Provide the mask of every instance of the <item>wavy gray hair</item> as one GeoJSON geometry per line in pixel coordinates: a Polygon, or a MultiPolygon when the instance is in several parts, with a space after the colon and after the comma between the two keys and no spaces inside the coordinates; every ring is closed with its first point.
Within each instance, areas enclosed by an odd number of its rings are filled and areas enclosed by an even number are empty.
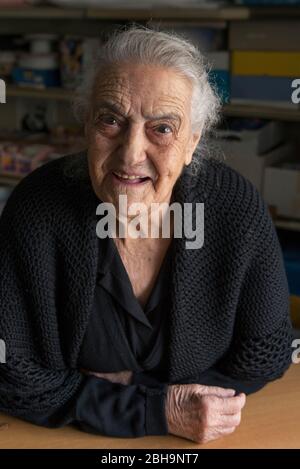
{"type": "Polygon", "coordinates": [[[116,29],[108,39],[99,49],[94,61],[85,73],[81,85],[77,88],[73,104],[74,114],[80,122],[84,122],[92,99],[93,87],[96,77],[100,71],[111,65],[126,63],[143,63],[149,65],[156,65],[174,69],[184,77],[192,81],[193,88],[191,115],[192,132],[201,131],[201,140],[194,154],[190,168],[193,173],[197,173],[202,158],[216,156],[215,151],[211,150],[207,144],[206,136],[215,126],[219,120],[221,103],[217,93],[208,80],[209,65],[205,58],[198,48],[185,38],[174,33],[164,32],[139,25],[133,25],[116,29]]]}

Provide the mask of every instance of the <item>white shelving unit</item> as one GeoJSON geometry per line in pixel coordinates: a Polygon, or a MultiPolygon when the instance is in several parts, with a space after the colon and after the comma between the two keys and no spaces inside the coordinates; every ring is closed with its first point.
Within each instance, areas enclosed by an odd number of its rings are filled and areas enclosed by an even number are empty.
{"type": "MultiPolygon", "coordinates": [[[[223,108],[224,115],[236,117],[253,117],[266,119],[270,119],[294,122],[300,122],[300,108],[294,110],[290,109],[278,108],[270,106],[254,106],[248,105],[226,104],[223,108]]],[[[28,87],[21,87],[14,85],[7,85],[7,96],[18,97],[37,98],[50,99],[60,101],[70,101],[74,95],[74,91],[66,89],[59,88],[37,89],[28,87]]]]}
{"type": "Polygon", "coordinates": [[[67,101],[67,102],[71,100],[74,94],[74,92],[70,90],[61,88],[54,88],[40,89],[28,87],[23,87],[15,85],[8,85],[6,91],[7,97],[23,97],[27,98],[48,99],[60,101],[67,101]]]}
{"type": "Polygon", "coordinates": [[[23,178],[20,176],[13,176],[4,174],[0,174],[0,184],[11,185],[9,186],[14,186],[23,178]]]}
{"type": "MultiPolygon", "coordinates": [[[[300,7],[261,7],[257,8],[241,7],[229,7],[204,9],[200,7],[170,7],[148,8],[144,7],[136,8],[74,8],[66,9],[54,7],[28,7],[26,8],[0,8],[0,30],[2,25],[4,30],[0,34],[7,34],[7,32],[22,34],[23,29],[27,31],[24,25],[34,26],[34,32],[44,32],[43,27],[50,24],[54,31],[61,35],[65,25],[77,31],[76,27],[84,25],[87,34],[93,34],[94,29],[98,31],[107,24],[119,21],[137,21],[146,22],[150,20],[161,20],[162,24],[167,21],[177,21],[198,24],[218,23],[227,26],[230,22],[239,21],[247,21],[253,19],[275,19],[290,18],[295,19],[300,18],[300,7]]],[[[239,105],[230,103],[223,106],[223,112],[225,116],[238,117],[248,117],[279,120],[289,122],[300,122],[300,109],[287,109],[268,106],[239,105]]],[[[52,100],[69,103],[74,95],[73,91],[60,88],[46,89],[36,89],[7,85],[7,97],[14,97],[52,100]]],[[[278,228],[300,231],[300,221],[279,219],[274,222],[278,228]]],[[[20,181],[20,177],[7,176],[0,173],[0,183],[14,185],[20,181]]]]}
{"type": "Polygon", "coordinates": [[[275,219],[275,225],[277,228],[284,229],[291,231],[295,231],[300,232],[300,220],[281,219],[277,219],[276,221],[275,219]]]}

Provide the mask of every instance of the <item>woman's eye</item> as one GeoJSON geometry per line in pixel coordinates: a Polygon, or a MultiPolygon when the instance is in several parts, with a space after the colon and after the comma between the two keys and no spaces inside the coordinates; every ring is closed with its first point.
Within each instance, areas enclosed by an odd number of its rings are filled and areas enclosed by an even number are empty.
{"type": "Polygon", "coordinates": [[[117,124],[117,120],[112,116],[108,115],[102,115],[104,116],[100,116],[99,118],[104,124],[113,126],[113,125],[117,124]]]}
{"type": "Polygon", "coordinates": [[[171,134],[172,132],[172,128],[168,125],[162,124],[164,125],[160,125],[158,128],[159,133],[166,134],[171,134]]]}
{"type": "Polygon", "coordinates": [[[168,125],[163,124],[159,126],[158,126],[156,130],[160,133],[164,134],[168,134],[172,133],[172,128],[168,125]]]}

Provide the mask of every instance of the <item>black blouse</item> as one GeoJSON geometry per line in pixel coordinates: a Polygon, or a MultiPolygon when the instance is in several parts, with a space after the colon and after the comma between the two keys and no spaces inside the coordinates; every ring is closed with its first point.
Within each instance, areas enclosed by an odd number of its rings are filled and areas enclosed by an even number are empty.
{"type": "Polygon", "coordinates": [[[134,294],[129,277],[114,242],[110,237],[100,241],[99,251],[101,257],[98,268],[98,275],[93,308],[80,353],[79,366],[94,371],[103,372],[115,372],[129,370],[138,373],[150,370],[159,372],[163,366],[162,359],[164,346],[163,342],[168,306],[169,294],[168,290],[171,260],[170,256],[171,244],[163,261],[153,289],[144,309],[142,308],[134,294]]]}
{"type": "MultiPolygon", "coordinates": [[[[142,308],[134,294],[130,280],[114,241],[110,237],[99,240],[99,257],[97,281],[93,307],[78,359],[78,368],[101,373],[129,370],[133,372],[132,382],[127,386],[110,382],[104,379],[91,376],[87,376],[65,423],[76,423],[85,431],[123,437],[150,435],[164,435],[168,433],[165,411],[165,399],[167,391],[167,384],[162,378],[165,374],[164,353],[167,330],[169,306],[169,281],[171,273],[171,244],[162,263],[156,282],[144,309],[142,308]]],[[[197,377],[197,383],[232,388],[239,392],[252,393],[264,386],[266,382],[241,382],[224,375],[215,368],[211,368],[197,377]]],[[[52,414],[39,423],[51,427],[52,414]]]]}

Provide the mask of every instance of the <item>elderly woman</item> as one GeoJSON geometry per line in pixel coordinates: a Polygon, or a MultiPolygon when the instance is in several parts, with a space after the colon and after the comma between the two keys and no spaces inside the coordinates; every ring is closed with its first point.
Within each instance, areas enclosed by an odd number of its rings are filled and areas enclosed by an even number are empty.
{"type": "Polygon", "coordinates": [[[291,360],[291,328],[289,316],[287,283],[278,240],[266,206],[250,182],[221,162],[201,151],[204,136],[216,121],[219,107],[218,99],[210,85],[201,53],[190,42],[173,35],[136,26],[114,33],[101,49],[94,68],[82,87],[77,107],[84,121],[88,151],[63,157],[35,170],[16,187],[9,199],[1,218],[1,297],[1,338],[6,344],[6,363],[0,365],[0,410],[39,425],[58,427],[72,422],[85,431],[114,436],[130,437],[172,434],[198,442],[205,442],[233,432],[239,424],[246,396],[283,375],[291,360]],[[205,242],[200,248],[187,249],[185,234],[176,237],[175,216],[170,218],[170,236],[162,236],[163,217],[159,218],[159,236],[119,236],[124,219],[132,220],[131,204],[141,203],[150,217],[152,204],[175,203],[180,206],[205,204],[205,242]],[[116,208],[117,236],[98,236],[99,204],[116,208]],[[122,212],[119,196],[126,196],[128,209],[122,212]]]}

